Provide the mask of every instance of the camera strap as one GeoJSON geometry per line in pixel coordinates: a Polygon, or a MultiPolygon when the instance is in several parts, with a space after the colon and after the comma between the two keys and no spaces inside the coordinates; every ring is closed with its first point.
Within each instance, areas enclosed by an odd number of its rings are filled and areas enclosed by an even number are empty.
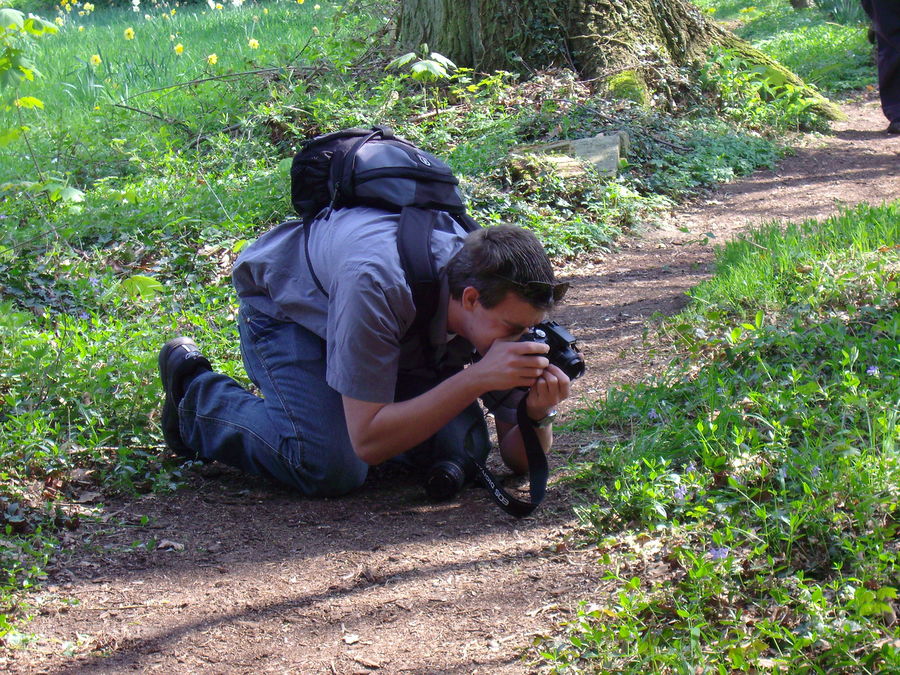
{"type": "Polygon", "coordinates": [[[472,459],[481,480],[495,501],[504,511],[517,518],[525,517],[533,512],[544,499],[549,470],[546,455],[541,445],[533,424],[526,412],[526,397],[523,397],[517,407],[517,424],[523,440],[528,465],[531,501],[524,501],[510,495],[486,467],[484,462],[472,459]]]}

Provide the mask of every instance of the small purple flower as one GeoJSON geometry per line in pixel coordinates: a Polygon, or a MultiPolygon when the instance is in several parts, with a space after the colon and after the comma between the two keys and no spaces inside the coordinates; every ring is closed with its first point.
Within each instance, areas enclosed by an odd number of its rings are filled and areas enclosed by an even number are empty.
{"type": "Polygon", "coordinates": [[[691,462],[687,464],[685,468],[685,472],[689,474],[692,474],[697,472],[697,468],[695,463],[692,460],[691,462]]]}
{"type": "Polygon", "coordinates": [[[660,418],[660,416],[654,408],[652,408],[648,411],[647,415],[648,419],[654,420],[660,418]]]}
{"type": "Polygon", "coordinates": [[[879,370],[876,366],[872,365],[867,368],[866,373],[867,375],[874,376],[878,376],[880,371],[879,370]]]}
{"type": "Polygon", "coordinates": [[[711,548],[709,551],[709,555],[712,560],[722,560],[727,558],[729,554],[730,550],[728,547],[723,547],[719,548],[711,548]]]}
{"type": "Polygon", "coordinates": [[[95,288],[96,288],[100,285],[100,281],[97,277],[91,276],[88,280],[91,286],[95,288]]]}
{"type": "Polygon", "coordinates": [[[673,492],[674,498],[679,502],[684,500],[687,494],[687,489],[680,485],[675,488],[673,492]]]}
{"type": "Polygon", "coordinates": [[[83,320],[87,320],[90,318],[88,314],[87,313],[82,311],[79,315],[79,318],[83,320]]]}
{"type": "Polygon", "coordinates": [[[821,472],[821,468],[818,466],[814,466],[811,470],[811,478],[815,478],[819,476],[821,472]]]}

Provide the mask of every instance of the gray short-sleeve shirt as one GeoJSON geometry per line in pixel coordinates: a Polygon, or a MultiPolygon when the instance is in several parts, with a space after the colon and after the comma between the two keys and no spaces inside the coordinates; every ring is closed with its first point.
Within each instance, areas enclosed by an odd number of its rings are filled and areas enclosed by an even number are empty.
{"type": "MultiPolygon", "coordinates": [[[[413,299],[401,265],[396,241],[399,215],[374,208],[358,207],[334,211],[310,225],[309,254],[314,271],[329,297],[318,291],[306,261],[302,221],[289,221],[273,228],[241,253],[233,271],[233,280],[240,300],[276,319],[296,322],[324,339],[327,345],[326,383],[341,394],[361,401],[393,402],[398,373],[427,368],[426,356],[418,340],[403,339],[416,314],[413,299]]],[[[434,259],[441,276],[452,255],[461,247],[466,233],[448,216],[439,212],[431,243],[434,259]]],[[[448,291],[444,279],[438,311],[431,324],[431,343],[441,351],[445,351],[448,291]]],[[[449,351],[455,355],[472,353],[472,346],[458,337],[449,351]]]]}

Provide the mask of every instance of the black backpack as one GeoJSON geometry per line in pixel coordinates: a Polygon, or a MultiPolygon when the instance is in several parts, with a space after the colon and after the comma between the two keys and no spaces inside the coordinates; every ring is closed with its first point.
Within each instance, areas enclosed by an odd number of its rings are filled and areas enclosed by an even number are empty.
{"type": "Polygon", "coordinates": [[[416,315],[410,334],[424,331],[437,310],[436,303],[439,296],[438,275],[431,254],[431,237],[435,224],[435,211],[447,212],[467,233],[480,228],[467,213],[457,186],[459,182],[445,162],[394,134],[388,126],[375,126],[370,129],[352,128],[316,137],[306,141],[293,160],[291,171],[291,194],[293,206],[305,223],[307,263],[318,289],[327,296],[312,267],[308,250],[308,234],[323,210],[360,206],[370,206],[400,213],[397,244],[402,266],[413,295],[416,315]]]}

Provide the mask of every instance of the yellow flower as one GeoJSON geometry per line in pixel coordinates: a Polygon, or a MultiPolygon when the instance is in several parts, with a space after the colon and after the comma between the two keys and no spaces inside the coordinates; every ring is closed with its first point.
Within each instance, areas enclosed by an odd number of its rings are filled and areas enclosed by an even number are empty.
{"type": "Polygon", "coordinates": [[[313,34],[317,36],[319,35],[319,30],[317,26],[313,26],[312,29],[313,34]]]}
{"type": "Polygon", "coordinates": [[[86,12],[93,12],[96,6],[92,3],[86,3],[82,6],[86,12]]]}
{"type": "Polygon", "coordinates": [[[268,8],[263,8],[263,14],[266,15],[268,14],[268,8]]]}
{"type": "Polygon", "coordinates": [[[248,46],[252,49],[257,49],[259,48],[259,44],[258,40],[251,38],[248,42],[248,46]]]}
{"type": "Polygon", "coordinates": [[[180,55],[183,53],[184,49],[183,44],[179,43],[174,46],[174,50],[176,54],[180,55]]]}
{"type": "Polygon", "coordinates": [[[176,13],[176,9],[174,8],[172,8],[170,12],[171,16],[174,16],[176,13]]]}
{"type": "Polygon", "coordinates": [[[132,27],[129,27],[124,30],[124,36],[126,40],[133,40],[135,37],[135,32],[132,27]]]}
{"type": "Polygon", "coordinates": [[[92,66],[99,66],[102,62],[101,58],[98,54],[94,54],[90,57],[89,61],[92,66]]]}
{"type": "Polygon", "coordinates": [[[216,3],[215,5],[215,9],[217,10],[221,10],[223,9],[223,5],[220,3],[216,3]]]}
{"type": "Polygon", "coordinates": [[[56,17],[55,22],[58,26],[63,26],[64,24],[65,23],[63,18],[61,17],[56,17]]]}
{"type": "Polygon", "coordinates": [[[78,29],[79,32],[83,32],[85,30],[84,26],[79,26],[78,29]]]}
{"type": "Polygon", "coordinates": [[[322,7],[318,4],[317,4],[312,8],[316,11],[319,11],[321,8],[322,7]]]}
{"type": "Polygon", "coordinates": [[[297,3],[302,5],[303,4],[305,0],[297,0],[297,3]]]}
{"type": "Polygon", "coordinates": [[[217,63],[218,59],[217,55],[214,53],[207,56],[207,61],[209,65],[214,65],[217,63]]]}

